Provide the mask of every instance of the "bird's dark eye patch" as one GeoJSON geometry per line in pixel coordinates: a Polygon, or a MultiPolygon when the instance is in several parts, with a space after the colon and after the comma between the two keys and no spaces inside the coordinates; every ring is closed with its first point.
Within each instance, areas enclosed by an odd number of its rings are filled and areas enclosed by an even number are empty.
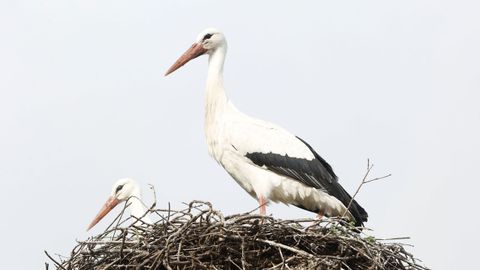
{"type": "Polygon", "coordinates": [[[117,193],[122,189],[124,185],[121,185],[117,186],[115,193],[117,193]]]}
{"type": "Polygon", "coordinates": [[[212,37],[214,35],[212,34],[206,34],[203,39],[203,41],[204,41],[212,37]]]}

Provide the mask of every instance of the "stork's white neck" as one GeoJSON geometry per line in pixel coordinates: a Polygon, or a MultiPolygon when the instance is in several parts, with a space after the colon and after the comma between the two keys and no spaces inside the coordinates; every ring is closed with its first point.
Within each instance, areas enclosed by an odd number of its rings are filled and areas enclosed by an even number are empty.
{"type": "Polygon", "coordinates": [[[218,160],[220,154],[215,147],[218,143],[218,133],[222,129],[217,127],[222,123],[221,118],[228,106],[228,99],[225,93],[223,82],[223,69],[227,48],[226,44],[217,48],[209,55],[209,63],[208,72],[205,101],[205,130],[208,148],[211,155],[218,160]]]}
{"type": "Polygon", "coordinates": [[[207,109],[206,111],[207,117],[209,112],[212,112],[211,107],[219,107],[224,106],[227,102],[227,98],[224,90],[223,81],[223,68],[227,49],[226,46],[227,45],[219,47],[212,52],[209,57],[209,63],[207,81],[206,103],[207,109]]]}
{"type": "Polygon", "coordinates": [[[139,219],[148,224],[151,224],[152,222],[150,218],[148,212],[145,216],[145,214],[147,211],[147,209],[142,201],[141,197],[140,190],[135,190],[132,195],[128,200],[129,208],[131,215],[139,219]]]}

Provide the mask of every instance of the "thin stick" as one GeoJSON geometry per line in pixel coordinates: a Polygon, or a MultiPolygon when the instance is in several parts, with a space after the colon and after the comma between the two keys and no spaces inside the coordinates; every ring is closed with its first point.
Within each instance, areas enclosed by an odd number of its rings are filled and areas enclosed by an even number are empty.
{"type": "Polygon", "coordinates": [[[384,176],[379,177],[369,180],[367,180],[367,178],[372,169],[374,165],[372,164],[370,164],[370,159],[367,159],[367,170],[360,184],[356,190],[354,194],[348,204],[342,216],[342,218],[345,217],[345,216],[349,210],[352,204],[362,187],[364,185],[368,183],[380,180],[387,178],[391,176],[391,174],[388,174],[384,176]]]}
{"type": "Polygon", "coordinates": [[[47,251],[44,251],[44,252],[50,260],[52,260],[57,266],[58,267],[64,270],[66,270],[63,266],[54,259],[53,258],[53,257],[49,255],[47,251]]]}

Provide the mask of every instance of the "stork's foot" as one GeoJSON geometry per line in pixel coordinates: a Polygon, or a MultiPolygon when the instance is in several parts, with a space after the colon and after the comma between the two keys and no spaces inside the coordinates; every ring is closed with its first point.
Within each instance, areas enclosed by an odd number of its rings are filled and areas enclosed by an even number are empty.
{"type": "Polygon", "coordinates": [[[321,213],[320,211],[317,215],[317,219],[321,220],[325,215],[325,213],[321,211],[321,213]]]}

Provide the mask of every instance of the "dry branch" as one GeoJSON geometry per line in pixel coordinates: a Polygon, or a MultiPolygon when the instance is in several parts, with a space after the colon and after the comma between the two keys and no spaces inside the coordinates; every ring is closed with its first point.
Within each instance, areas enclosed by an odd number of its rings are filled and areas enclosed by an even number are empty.
{"type": "Polygon", "coordinates": [[[374,165],[370,162],[370,159],[367,159],[367,169],[365,174],[360,184],[356,190],[350,201],[347,206],[345,211],[342,216],[345,217],[346,213],[347,215],[347,210],[349,210],[353,202],[361,189],[364,185],[372,182],[385,179],[391,176],[391,174],[383,175],[385,176],[377,177],[372,179],[368,179],[368,177],[374,165]]]}

